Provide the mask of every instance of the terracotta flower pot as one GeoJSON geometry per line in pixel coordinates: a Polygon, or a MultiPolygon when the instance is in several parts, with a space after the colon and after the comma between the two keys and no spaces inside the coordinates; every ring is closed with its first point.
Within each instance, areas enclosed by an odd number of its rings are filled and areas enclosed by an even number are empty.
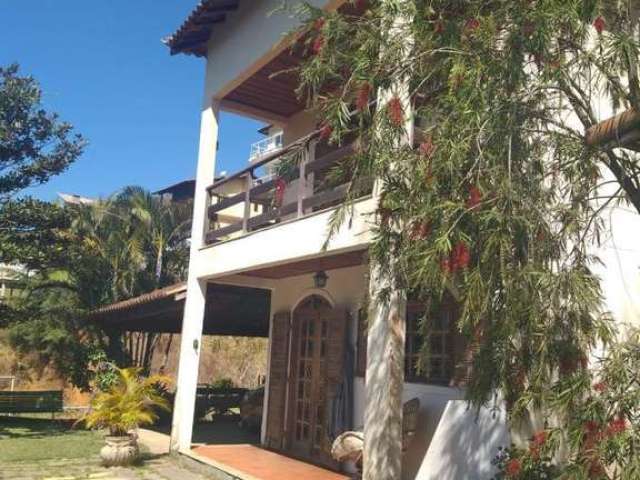
{"type": "Polygon", "coordinates": [[[137,436],[132,434],[121,436],[106,436],[105,441],[106,445],[101,449],[100,454],[102,461],[105,466],[123,466],[130,465],[136,461],[139,457],[139,448],[137,442],[137,436]]]}

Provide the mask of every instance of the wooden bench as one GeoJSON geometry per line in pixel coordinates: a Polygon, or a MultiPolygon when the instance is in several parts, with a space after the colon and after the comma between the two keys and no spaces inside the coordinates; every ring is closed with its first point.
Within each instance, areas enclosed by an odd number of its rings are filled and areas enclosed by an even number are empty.
{"type": "Polygon", "coordinates": [[[63,412],[63,391],[0,391],[0,413],[51,413],[53,419],[56,412],[63,412]]]}

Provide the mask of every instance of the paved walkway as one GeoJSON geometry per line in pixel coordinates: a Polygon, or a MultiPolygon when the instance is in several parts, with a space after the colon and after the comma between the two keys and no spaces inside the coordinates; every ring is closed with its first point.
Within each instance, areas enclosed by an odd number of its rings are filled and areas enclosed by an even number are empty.
{"type": "Polygon", "coordinates": [[[65,459],[26,463],[18,462],[0,465],[0,479],[5,480],[205,480],[207,477],[187,469],[183,465],[179,465],[175,458],[168,456],[162,456],[145,460],[139,467],[123,468],[106,468],[101,466],[99,458],[83,459],[65,459]]]}

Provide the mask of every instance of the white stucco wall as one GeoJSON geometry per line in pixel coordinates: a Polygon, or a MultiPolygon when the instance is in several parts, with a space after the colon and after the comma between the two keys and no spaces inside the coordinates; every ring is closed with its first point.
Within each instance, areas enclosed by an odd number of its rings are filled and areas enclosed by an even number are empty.
{"type": "Polygon", "coordinates": [[[602,287],[606,302],[606,307],[623,329],[630,324],[640,328],[640,214],[628,206],[618,206],[604,211],[604,215],[609,231],[604,233],[602,246],[595,250],[603,265],[595,265],[594,270],[602,279],[602,287]]]}
{"type": "MultiPolygon", "coordinates": [[[[404,383],[403,403],[417,397],[420,401],[420,408],[417,433],[403,458],[403,479],[410,480],[415,478],[425,459],[430,442],[446,407],[448,401],[464,398],[464,392],[459,389],[440,386],[414,383],[404,383]]],[[[356,377],[354,384],[354,415],[356,428],[362,429],[364,415],[364,378],[356,377]]]]}
{"type": "MultiPolygon", "coordinates": [[[[313,287],[313,273],[279,280],[270,280],[269,285],[272,289],[271,308],[273,314],[285,310],[291,310],[304,298],[312,294],[319,293],[330,299],[335,306],[349,312],[353,323],[350,325],[351,339],[355,351],[357,328],[357,313],[363,302],[367,283],[368,265],[326,271],[329,277],[326,288],[320,291],[313,287]]],[[[449,400],[463,398],[464,394],[460,389],[413,383],[405,383],[403,395],[404,402],[418,396],[421,404],[418,431],[403,459],[403,479],[414,479],[423,462],[429,444],[449,400]]],[[[358,430],[363,426],[364,405],[364,378],[356,377],[354,381],[354,424],[358,430]]],[[[494,456],[490,454],[489,460],[494,456]]]]}
{"type": "MultiPolygon", "coordinates": [[[[195,259],[190,264],[190,270],[200,279],[213,279],[261,267],[265,267],[318,256],[323,250],[333,209],[329,209],[303,218],[281,223],[273,227],[255,231],[240,238],[201,248],[195,259]]],[[[331,239],[327,248],[326,253],[334,253],[356,249],[368,244],[371,235],[369,224],[371,213],[375,211],[375,205],[370,197],[354,203],[352,222],[343,224],[331,239]]]]}
{"type": "Polygon", "coordinates": [[[499,447],[507,447],[510,443],[505,410],[485,408],[478,410],[472,408],[462,399],[447,402],[434,435],[428,452],[415,477],[416,480],[470,479],[479,480],[490,480],[496,472],[490,461],[496,456],[499,447]]]}

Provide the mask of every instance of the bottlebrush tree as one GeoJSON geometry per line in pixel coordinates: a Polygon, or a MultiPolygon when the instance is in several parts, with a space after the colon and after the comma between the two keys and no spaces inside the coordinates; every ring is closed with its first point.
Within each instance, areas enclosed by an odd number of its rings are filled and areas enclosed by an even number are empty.
{"type": "MultiPolygon", "coordinates": [[[[501,391],[513,419],[534,408],[561,426],[568,438],[577,405],[591,397],[594,372],[586,367],[592,347],[611,343],[614,325],[603,311],[599,282],[591,270],[597,259],[591,254],[604,226],[599,211],[610,202],[628,202],[640,211],[638,163],[633,155],[620,150],[587,148],[584,142],[584,129],[600,120],[595,113],[603,100],[618,108],[640,106],[637,73],[638,34],[637,9],[621,2],[590,0],[421,0],[351,1],[345,9],[328,13],[305,4],[292,7],[303,22],[297,47],[307,54],[299,70],[299,94],[318,115],[323,139],[336,144],[355,142],[355,153],[341,162],[332,175],[351,179],[351,195],[334,217],[333,230],[344,222],[365,178],[379,179],[379,197],[374,240],[370,248],[370,259],[400,286],[417,294],[435,309],[445,294],[453,295],[461,307],[457,327],[469,341],[470,372],[466,395],[476,405],[484,404],[501,391]],[[603,173],[610,172],[617,189],[602,200],[603,173]],[[415,121],[415,131],[405,131],[408,119],[415,121]],[[411,108],[402,100],[408,89],[411,108]]],[[[586,433],[580,422],[581,440],[568,444],[580,445],[586,433]]],[[[377,301],[384,301],[389,292],[382,290],[377,301]]],[[[427,314],[423,328],[430,328],[427,314]]]]}

